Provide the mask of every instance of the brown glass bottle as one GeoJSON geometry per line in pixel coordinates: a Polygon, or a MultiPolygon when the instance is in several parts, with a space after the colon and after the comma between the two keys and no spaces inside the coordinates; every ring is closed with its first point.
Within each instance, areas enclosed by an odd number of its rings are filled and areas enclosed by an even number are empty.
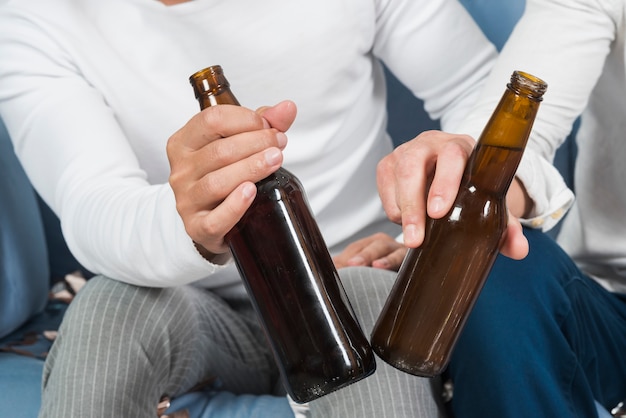
{"type": "MultiPolygon", "coordinates": [[[[297,402],[303,403],[322,396],[368,376],[375,371],[375,359],[367,338],[363,333],[350,304],[318,226],[310,210],[302,185],[296,177],[283,167],[257,184],[257,195],[252,205],[243,217],[227,235],[226,240],[266,333],[289,395],[297,402]]],[[[202,109],[219,104],[239,104],[232,92],[220,66],[213,66],[193,74],[189,79],[202,109]]]]}
{"type": "Polygon", "coordinates": [[[391,292],[372,332],[371,344],[375,352],[386,362],[399,369],[411,374],[430,377],[441,373],[447,364],[456,341],[494,263],[508,219],[505,198],[520,161],[540,103],[547,86],[543,81],[531,75],[515,71],[502,98],[483,131],[468,161],[456,200],[448,214],[439,220],[427,219],[424,243],[419,248],[409,250],[391,292]]]}

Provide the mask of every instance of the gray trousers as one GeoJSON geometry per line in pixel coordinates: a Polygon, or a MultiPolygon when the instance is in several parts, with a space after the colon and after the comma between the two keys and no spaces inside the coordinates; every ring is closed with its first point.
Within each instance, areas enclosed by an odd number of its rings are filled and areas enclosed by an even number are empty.
{"type": "MultiPolygon", "coordinates": [[[[78,293],[67,312],[57,338],[46,361],[43,380],[43,399],[40,417],[71,418],[98,417],[155,418],[157,404],[162,395],[175,396],[186,392],[199,383],[218,379],[221,389],[236,393],[259,394],[284,394],[272,355],[247,297],[222,298],[209,291],[189,286],[159,289],[133,286],[103,277],[95,277],[78,293]]],[[[377,359],[377,370],[375,374],[361,381],[311,402],[311,417],[366,418],[439,417],[439,409],[433,395],[430,381],[400,372],[377,359]]],[[[342,282],[365,332],[369,335],[395,277],[395,273],[369,268],[349,268],[340,270],[342,282]]]]}

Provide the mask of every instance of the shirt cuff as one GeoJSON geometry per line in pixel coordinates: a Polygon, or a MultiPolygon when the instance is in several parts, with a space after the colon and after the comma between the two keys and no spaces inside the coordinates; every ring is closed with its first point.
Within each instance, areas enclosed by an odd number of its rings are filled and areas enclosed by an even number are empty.
{"type": "Polygon", "coordinates": [[[524,186],[528,194],[534,203],[530,216],[524,219],[520,219],[522,225],[541,230],[545,232],[551,229],[563,218],[574,202],[574,193],[569,189],[558,170],[549,162],[531,149],[527,149],[517,171],[517,176],[524,186]]]}

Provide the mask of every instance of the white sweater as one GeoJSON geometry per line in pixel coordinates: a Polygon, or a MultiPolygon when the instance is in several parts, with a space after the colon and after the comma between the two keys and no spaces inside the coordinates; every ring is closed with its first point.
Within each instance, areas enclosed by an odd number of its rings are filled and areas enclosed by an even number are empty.
{"type": "Polygon", "coordinates": [[[298,118],[290,130],[284,165],[301,179],[328,245],[336,252],[349,240],[378,231],[397,234],[400,229],[386,220],[376,190],[375,165],[393,147],[386,132],[385,87],[378,56],[422,99],[433,118],[442,118],[444,127],[453,129],[467,113],[496,53],[459,3],[443,0],[324,0],[312,2],[237,0],[196,0],[168,7],[155,0],[5,0],[0,8],[0,116],[4,119],[18,154],[34,186],[61,219],[64,234],[73,255],[90,270],[130,283],[153,286],[168,286],[193,282],[208,277],[208,287],[224,284],[216,273],[221,267],[208,264],[195,251],[176,210],[173,194],[168,182],[169,168],[164,147],[169,136],[199,111],[187,77],[208,65],[221,64],[240,102],[251,109],[291,98],[299,106],[298,118]]]}
{"type": "MultiPolygon", "coordinates": [[[[583,269],[594,276],[609,289],[626,293],[626,5],[625,0],[527,0],[525,13],[506,45],[486,87],[487,91],[476,114],[480,120],[493,109],[494,101],[501,89],[501,80],[514,69],[522,69],[546,80],[549,86],[534,126],[533,140],[529,148],[550,157],[579,114],[584,111],[577,137],[578,155],[575,170],[575,183],[576,201],[562,226],[558,241],[583,269]]],[[[534,184],[544,181],[529,170],[519,174],[531,189],[536,190],[534,184]]]]}

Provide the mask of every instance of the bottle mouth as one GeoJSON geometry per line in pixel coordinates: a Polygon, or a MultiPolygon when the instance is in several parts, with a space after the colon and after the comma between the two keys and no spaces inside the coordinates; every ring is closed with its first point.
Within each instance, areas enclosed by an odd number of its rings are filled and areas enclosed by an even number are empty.
{"type": "Polygon", "coordinates": [[[224,76],[223,75],[223,70],[221,66],[219,65],[212,65],[196,72],[189,77],[190,81],[201,77],[214,77],[220,75],[224,76]]]}
{"type": "Polygon", "coordinates": [[[521,95],[524,95],[536,101],[541,101],[543,96],[547,89],[548,85],[544,80],[527,72],[516,70],[512,74],[510,83],[507,85],[517,93],[521,95]]]}
{"type": "Polygon", "coordinates": [[[196,96],[196,98],[209,94],[216,94],[224,88],[228,88],[230,85],[226,78],[220,65],[213,65],[198,71],[194,73],[189,77],[189,81],[193,88],[196,96]]]}

